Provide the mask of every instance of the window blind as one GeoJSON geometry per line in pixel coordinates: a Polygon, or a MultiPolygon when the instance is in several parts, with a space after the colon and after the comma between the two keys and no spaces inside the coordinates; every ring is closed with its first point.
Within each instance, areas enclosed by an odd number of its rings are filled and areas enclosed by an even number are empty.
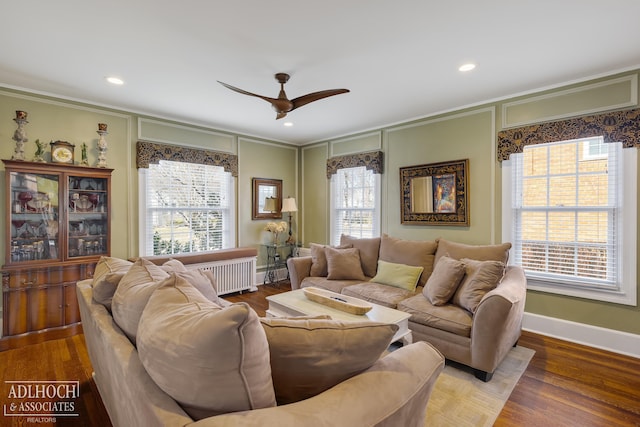
{"type": "Polygon", "coordinates": [[[379,202],[380,176],[362,166],[358,167],[339,169],[331,178],[331,244],[339,243],[341,234],[362,238],[369,238],[379,235],[379,221],[380,215],[379,202]]]}
{"type": "Polygon", "coordinates": [[[146,221],[145,234],[146,248],[147,255],[170,254],[215,250],[233,246],[233,227],[231,211],[232,207],[233,189],[231,174],[224,171],[223,167],[171,161],[161,161],[157,164],[150,164],[146,181],[146,221]]]}
{"type": "Polygon", "coordinates": [[[513,250],[516,262],[526,269],[528,277],[573,286],[616,289],[619,283],[620,243],[622,188],[621,143],[604,143],[601,137],[593,138],[527,146],[522,153],[513,155],[514,164],[513,207],[513,250]]]}

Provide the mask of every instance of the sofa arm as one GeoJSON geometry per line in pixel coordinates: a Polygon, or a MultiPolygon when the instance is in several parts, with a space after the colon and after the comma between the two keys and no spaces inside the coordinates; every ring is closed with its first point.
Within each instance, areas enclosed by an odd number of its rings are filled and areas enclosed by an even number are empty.
{"type": "Polygon", "coordinates": [[[487,293],[481,301],[474,315],[471,333],[471,346],[472,364],[475,368],[492,373],[510,349],[517,341],[520,336],[526,296],[526,279],[523,268],[516,266],[509,266],[500,284],[493,290],[487,293]]]}
{"type": "Polygon", "coordinates": [[[312,259],[311,256],[306,256],[304,257],[293,257],[287,259],[287,267],[289,272],[289,276],[292,290],[299,289],[301,283],[303,279],[310,276],[310,271],[312,263],[312,259]]]}
{"type": "Polygon", "coordinates": [[[275,407],[215,416],[192,423],[188,427],[244,427],[255,426],[300,427],[323,427],[384,426],[423,427],[425,423],[425,415],[426,405],[437,378],[444,367],[444,357],[427,342],[418,342],[399,349],[380,359],[368,370],[345,381],[318,395],[300,402],[275,407]]]}

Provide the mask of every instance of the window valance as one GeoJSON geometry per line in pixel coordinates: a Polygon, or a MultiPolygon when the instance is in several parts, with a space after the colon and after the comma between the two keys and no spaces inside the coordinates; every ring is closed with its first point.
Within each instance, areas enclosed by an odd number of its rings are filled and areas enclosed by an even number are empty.
{"type": "Polygon", "coordinates": [[[605,142],[621,142],[625,148],[640,146],[640,109],[633,109],[624,111],[617,111],[556,121],[509,129],[498,132],[498,161],[507,160],[511,154],[522,152],[524,147],[530,145],[560,141],[598,136],[603,136],[605,142]]]}
{"type": "Polygon", "coordinates": [[[382,174],[383,170],[383,151],[375,151],[373,152],[360,153],[334,157],[327,159],[327,167],[326,171],[328,179],[340,169],[365,166],[367,170],[371,170],[377,174],[382,174]]]}
{"type": "Polygon", "coordinates": [[[237,155],[209,150],[155,143],[143,141],[137,141],[137,147],[136,164],[137,168],[148,168],[150,164],[156,164],[161,160],[200,164],[223,167],[225,171],[231,173],[233,177],[238,177],[238,160],[237,155]]]}

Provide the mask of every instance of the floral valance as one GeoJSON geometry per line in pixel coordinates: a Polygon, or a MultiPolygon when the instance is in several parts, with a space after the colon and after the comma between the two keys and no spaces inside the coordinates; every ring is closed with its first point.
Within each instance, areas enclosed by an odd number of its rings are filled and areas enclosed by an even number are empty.
{"type": "Polygon", "coordinates": [[[498,133],[498,161],[507,160],[512,153],[522,153],[524,147],[530,145],[560,141],[598,136],[603,136],[605,142],[621,142],[625,148],[640,146],[640,109],[612,112],[532,125],[504,130],[498,133]]]}
{"type": "Polygon", "coordinates": [[[238,177],[238,160],[237,155],[226,153],[194,148],[155,143],[143,141],[137,141],[137,149],[136,164],[137,168],[148,168],[150,164],[156,164],[161,160],[166,160],[179,162],[200,164],[223,167],[225,171],[231,173],[233,177],[238,177]]]}
{"type": "Polygon", "coordinates": [[[365,166],[367,170],[373,170],[373,173],[382,174],[383,170],[383,151],[376,151],[374,152],[369,152],[333,157],[328,159],[326,172],[329,179],[340,169],[365,166]]]}

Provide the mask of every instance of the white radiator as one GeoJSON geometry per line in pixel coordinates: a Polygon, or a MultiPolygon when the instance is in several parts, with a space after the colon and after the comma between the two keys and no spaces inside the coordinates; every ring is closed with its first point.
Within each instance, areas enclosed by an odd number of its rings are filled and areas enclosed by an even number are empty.
{"type": "Polygon", "coordinates": [[[208,271],[212,271],[217,285],[217,294],[222,295],[247,290],[256,290],[256,257],[247,257],[202,263],[190,264],[184,264],[187,269],[199,269],[208,271]]]}

